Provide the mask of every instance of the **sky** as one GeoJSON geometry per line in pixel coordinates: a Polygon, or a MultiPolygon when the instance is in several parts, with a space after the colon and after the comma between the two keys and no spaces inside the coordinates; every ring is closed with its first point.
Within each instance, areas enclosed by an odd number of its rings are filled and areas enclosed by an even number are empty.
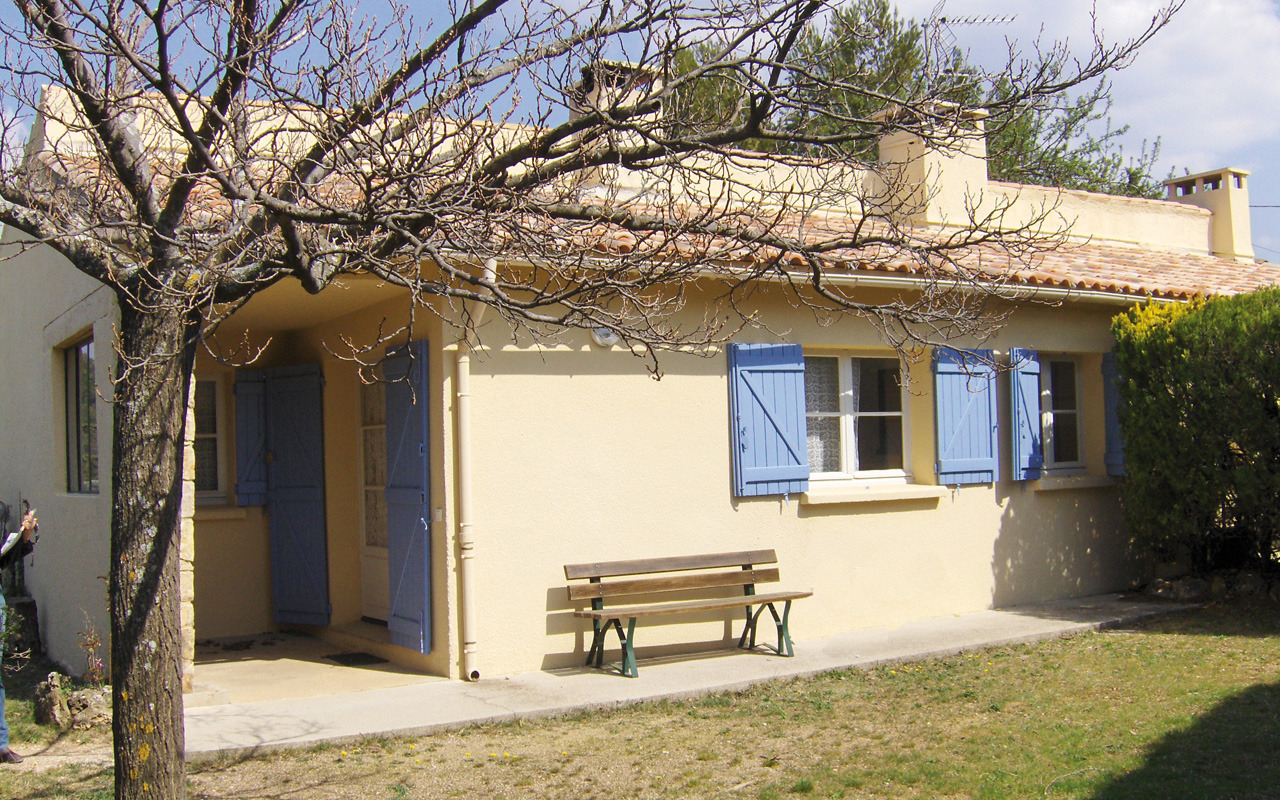
{"type": "MultiPolygon", "coordinates": [[[[1187,0],[1185,6],[1139,53],[1131,65],[1112,76],[1112,119],[1116,125],[1130,125],[1125,152],[1138,152],[1144,139],[1162,141],[1155,177],[1164,179],[1172,169],[1178,174],[1201,172],[1230,166],[1248,170],[1253,242],[1257,257],[1280,263],[1280,206],[1280,194],[1280,30],[1280,3],[1273,0],[1187,0]]],[[[971,60],[992,68],[1007,59],[1009,40],[1026,50],[1037,40],[1066,40],[1073,50],[1086,53],[1093,40],[1091,14],[1096,13],[1098,27],[1109,41],[1139,35],[1162,3],[1157,0],[1099,0],[1096,6],[1089,0],[946,0],[942,14],[953,20],[966,17],[1016,17],[1011,23],[951,26],[956,46],[970,54],[971,60]]],[[[932,15],[939,0],[897,0],[901,15],[923,21],[932,15]]]]}
{"type": "MultiPolygon", "coordinates": [[[[1124,142],[1126,153],[1138,153],[1144,140],[1162,142],[1155,177],[1233,167],[1250,170],[1249,187],[1252,210],[1252,237],[1257,257],[1280,262],[1280,79],[1280,0],[1188,0],[1172,21],[1145,46],[1128,67],[1112,75],[1112,123],[1131,126],[1124,142]]],[[[1013,17],[1013,21],[982,25],[952,24],[946,30],[971,61],[996,70],[1007,60],[1010,45],[1029,51],[1036,41],[1064,40],[1075,50],[1086,54],[1093,42],[1093,21],[1107,40],[1118,40],[1141,34],[1164,0],[1049,0],[894,0],[901,14],[923,22],[938,10],[949,19],[1013,17]]],[[[12,19],[13,10],[0,3],[0,19],[12,19]]],[[[591,4],[599,0],[571,0],[571,4],[591,4]]],[[[363,9],[379,0],[362,0],[363,9]]]]}

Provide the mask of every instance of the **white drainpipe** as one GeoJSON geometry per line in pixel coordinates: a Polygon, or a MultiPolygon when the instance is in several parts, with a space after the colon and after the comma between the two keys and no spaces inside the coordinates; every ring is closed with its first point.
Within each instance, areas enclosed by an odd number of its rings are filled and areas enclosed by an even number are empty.
{"type": "MultiPolygon", "coordinates": [[[[473,570],[475,540],[474,536],[472,474],[470,388],[470,346],[465,335],[459,345],[456,358],[456,394],[455,399],[458,502],[458,527],[457,532],[460,548],[459,578],[460,590],[460,624],[463,642],[462,661],[462,672],[464,680],[477,681],[480,676],[476,663],[475,585],[473,570]]],[[[487,306],[476,302],[470,310],[470,318],[473,329],[478,327],[487,306]]],[[[483,276],[488,281],[494,280],[496,263],[491,259],[484,263],[483,276]]]]}

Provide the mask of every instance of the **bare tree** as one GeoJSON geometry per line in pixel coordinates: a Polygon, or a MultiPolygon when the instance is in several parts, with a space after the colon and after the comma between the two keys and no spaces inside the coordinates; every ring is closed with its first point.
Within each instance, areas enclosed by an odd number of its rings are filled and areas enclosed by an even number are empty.
{"type": "MultiPolygon", "coordinates": [[[[419,23],[393,3],[354,9],[338,0],[14,0],[22,22],[5,29],[5,141],[12,144],[42,110],[44,147],[5,150],[0,168],[0,220],[114,290],[120,309],[114,394],[110,593],[116,797],[183,796],[177,544],[186,403],[194,358],[214,327],[257,291],[291,277],[316,293],[344,274],[364,271],[407,290],[413,308],[445,315],[468,336],[465,302],[485,303],[518,327],[542,336],[564,328],[609,328],[653,359],[664,349],[711,344],[747,322],[737,303],[763,281],[778,285],[816,312],[864,314],[900,346],[981,330],[1004,271],[1045,242],[1037,217],[1012,225],[998,206],[941,233],[906,223],[918,195],[897,189],[894,170],[854,162],[850,142],[906,130],[940,148],[955,148],[974,133],[963,110],[937,101],[928,75],[889,100],[897,112],[864,119],[811,98],[882,91],[853,83],[818,92],[824,75],[794,45],[808,26],[823,24],[825,0],[618,0],[576,8],[547,0],[456,0],[446,14],[419,23]],[[888,305],[869,305],[829,277],[853,266],[911,267],[922,291],[888,305]],[[693,280],[719,289],[724,307],[692,329],[671,322],[693,280]],[[733,108],[672,112],[706,80],[737,86],[733,108]],[[811,159],[742,151],[743,145],[800,136],[811,159]],[[832,120],[821,135],[782,130],[774,122],[796,112],[832,120]]],[[[1009,105],[1061,91],[1121,66],[1173,13],[1166,8],[1136,40],[1094,46],[1078,61],[1056,46],[1000,73],[1009,105]]]]}

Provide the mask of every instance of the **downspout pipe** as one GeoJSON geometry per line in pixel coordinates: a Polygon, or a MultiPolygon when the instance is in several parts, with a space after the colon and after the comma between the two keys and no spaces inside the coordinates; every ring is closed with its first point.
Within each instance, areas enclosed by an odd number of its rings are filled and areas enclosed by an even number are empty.
{"type": "MultiPolygon", "coordinates": [[[[475,547],[475,534],[473,510],[470,367],[471,347],[466,331],[457,350],[455,376],[455,424],[458,500],[457,533],[460,549],[459,567],[460,625],[463,643],[462,654],[462,678],[473,682],[481,677],[477,664],[476,608],[474,569],[475,547]]],[[[478,327],[487,307],[484,303],[473,302],[469,311],[470,324],[473,330],[478,327]]],[[[496,262],[491,258],[483,264],[482,276],[487,283],[496,279],[496,262]]]]}

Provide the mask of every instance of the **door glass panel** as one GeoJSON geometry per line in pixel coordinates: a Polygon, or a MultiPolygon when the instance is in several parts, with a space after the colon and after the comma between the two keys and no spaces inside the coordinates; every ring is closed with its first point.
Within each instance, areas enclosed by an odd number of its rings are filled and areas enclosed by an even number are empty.
{"type": "Polygon", "coordinates": [[[361,384],[361,401],[362,415],[361,424],[367,426],[385,424],[385,385],[380,379],[370,384],[361,384]]]}
{"type": "Polygon", "coordinates": [[[362,442],[364,473],[363,483],[370,487],[384,487],[386,482],[386,440],[385,428],[379,427],[362,430],[362,442]]]}
{"type": "Polygon", "coordinates": [[[366,489],[364,493],[365,535],[365,545],[384,548],[387,548],[387,519],[383,490],[366,489]]]}

